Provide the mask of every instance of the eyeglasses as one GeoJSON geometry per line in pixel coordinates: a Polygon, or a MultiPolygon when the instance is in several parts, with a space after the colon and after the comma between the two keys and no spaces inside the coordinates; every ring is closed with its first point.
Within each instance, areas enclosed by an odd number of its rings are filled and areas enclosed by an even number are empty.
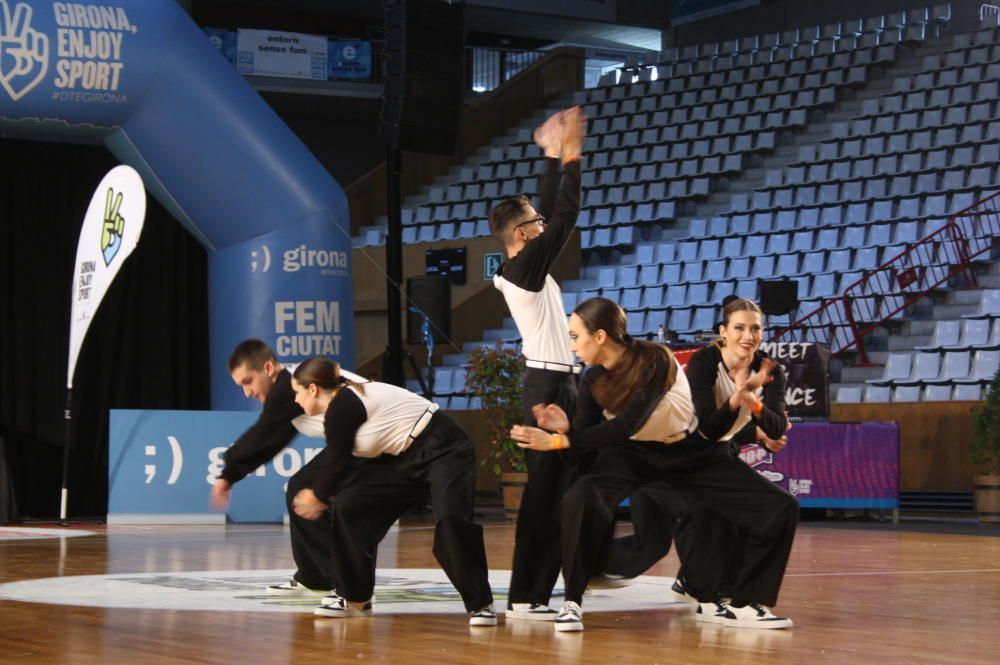
{"type": "Polygon", "coordinates": [[[518,224],[517,224],[515,228],[519,228],[526,225],[536,223],[540,226],[544,226],[546,223],[546,218],[540,214],[538,217],[527,220],[518,224]]]}

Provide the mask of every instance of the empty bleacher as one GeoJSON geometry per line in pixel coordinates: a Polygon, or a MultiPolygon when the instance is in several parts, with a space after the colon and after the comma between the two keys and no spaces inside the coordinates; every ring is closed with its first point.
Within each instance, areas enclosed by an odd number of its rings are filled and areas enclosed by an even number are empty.
{"type": "MultiPolygon", "coordinates": [[[[801,306],[792,318],[811,310],[944,225],[953,214],[1000,190],[1000,29],[947,36],[948,4],[877,17],[664,52],[656,64],[609,73],[601,87],[575,94],[589,116],[581,227],[584,256],[582,276],[563,285],[566,311],[585,298],[599,295],[615,299],[627,310],[630,333],[649,337],[664,327],[684,337],[715,326],[722,298],[731,294],[757,298],[757,279],[785,277],[798,281],[801,306]]],[[[978,399],[1000,330],[989,313],[977,312],[988,324],[959,323],[963,314],[948,319],[948,283],[936,279],[954,259],[951,246],[935,243],[922,278],[942,296],[944,305],[924,307],[920,316],[933,322],[934,334],[915,334],[909,350],[891,354],[921,358],[920,372],[900,377],[857,373],[835,378],[834,397],[845,401],[978,399]],[[931,356],[941,361],[931,372],[931,356]]],[[[404,243],[488,236],[487,211],[503,197],[536,190],[542,155],[531,140],[532,126],[527,122],[409,203],[404,213],[404,243]]],[[[900,307],[900,298],[888,284],[871,286],[850,304],[859,319],[894,318],[902,331],[914,313],[900,307]]],[[[377,224],[355,241],[361,245],[382,243],[385,231],[377,224]]],[[[448,368],[439,394],[449,399],[462,394],[448,368]]],[[[993,238],[979,237],[973,243],[986,248],[993,238]]],[[[507,332],[496,339],[517,344],[507,332]]]]}

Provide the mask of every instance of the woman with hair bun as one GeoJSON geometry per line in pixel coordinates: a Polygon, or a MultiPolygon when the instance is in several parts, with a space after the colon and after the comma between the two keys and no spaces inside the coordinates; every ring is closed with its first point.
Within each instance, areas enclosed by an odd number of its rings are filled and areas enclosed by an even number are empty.
{"type": "Polygon", "coordinates": [[[462,598],[473,626],[493,626],[497,624],[481,527],[472,521],[476,470],[474,448],[466,433],[433,403],[405,389],[379,382],[355,383],[344,378],[336,361],[314,356],[297,367],[291,378],[296,401],[308,415],[324,415],[326,447],[319,456],[324,473],[314,489],[302,489],[292,502],[296,513],[308,519],[318,519],[329,503],[333,514],[335,578],[339,585],[314,612],[318,615],[335,618],[371,615],[377,547],[392,523],[412,504],[430,499],[435,523],[433,553],[462,598]],[[369,483],[362,473],[330,502],[339,478],[348,468],[352,455],[362,457],[392,456],[402,481],[388,483],[375,478],[369,483]]]}

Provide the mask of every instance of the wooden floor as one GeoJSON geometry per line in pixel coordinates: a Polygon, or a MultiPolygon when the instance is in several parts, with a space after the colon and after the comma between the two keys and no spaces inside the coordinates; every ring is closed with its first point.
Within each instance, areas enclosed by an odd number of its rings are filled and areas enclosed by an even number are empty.
{"type": "MultiPolygon", "coordinates": [[[[424,665],[508,663],[641,663],[880,664],[983,664],[1000,662],[1000,538],[981,535],[928,534],[883,527],[837,528],[805,524],[800,526],[778,609],[796,622],[794,629],[773,631],[724,628],[695,622],[691,610],[678,607],[586,614],[584,633],[556,634],[550,624],[503,623],[496,628],[469,628],[463,614],[406,615],[384,614],[362,619],[336,620],[314,618],[306,606],[299,612],[207,611],[99,608],[0,600],[0,663],[323,663],[420,663],[424,665]]],[[[284,569],[292,565],[285,530],[277,526],[250,525],[223,527],[93,527],[97,535],[75,538],[0,542],[0,583],[49,577],[125,573],[284,569]]],[[[436,568],[430,552],[430,529],[407,525],[389,535],[380,553],[379,568],[436,568]]],[[[503,524],[485,526],[490,565],[502,569],[511,558],[513,527],[503,524]]],[[[668,577],[675,574],[677,563],[673,553],[649,573],[668,577]]]]}

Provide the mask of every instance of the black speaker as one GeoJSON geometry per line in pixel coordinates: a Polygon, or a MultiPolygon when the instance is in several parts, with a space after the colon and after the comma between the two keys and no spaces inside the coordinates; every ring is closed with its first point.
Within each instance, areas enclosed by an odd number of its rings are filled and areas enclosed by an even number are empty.
{"type": "Polygon", "coordinates": [[[384,85],[381,128],[382,140],[385,145],[412,151],[449,155],[454,153],[463,96],[464,68],[464,3],[452,4],[443,0],[385,0],[386,32],[384,85]]]}
{"type": "Polygon", "coordinates": [[[437,343],[449,340],[451,335],[451,282],[450,277],[438,275],[426,275],[407,279],[407,342],[411,344],[423,344],[421,329],[424,317],[412,309],[419,309],[430,319],[433,341],[437,343]]]}
{"type": "Polygon", "coordinates": [[[780,280],[759,280],[760,309],[767,315],[784,315],[792,312],[799,306],[798,291],[798,282],[794,280],[784,279],[780,280]]]}

